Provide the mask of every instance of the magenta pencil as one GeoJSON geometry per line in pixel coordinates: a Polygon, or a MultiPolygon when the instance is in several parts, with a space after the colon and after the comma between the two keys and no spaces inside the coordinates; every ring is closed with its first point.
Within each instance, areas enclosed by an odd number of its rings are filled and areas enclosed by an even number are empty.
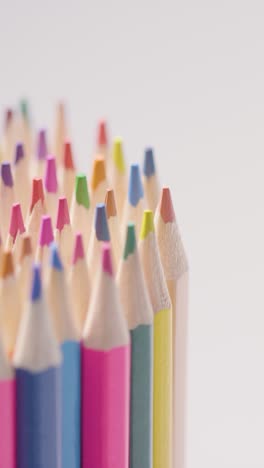
{"type": "Polygon", "coordinates": [[[7,360],[0,336],[0,468],[15,468],[16,451],[15,450],[15,385],[14,374],[10,364],[7,360]]]}
{"type": "Polygon", "coordinates": [[[103,244],[102,263],[93,292],[84,330],[82,348],[82,468],[128,468],[129,442],[129,394],[130,372],[130,340],[125,317],[122,311],[114,278],[109,244],[103,244]]]}

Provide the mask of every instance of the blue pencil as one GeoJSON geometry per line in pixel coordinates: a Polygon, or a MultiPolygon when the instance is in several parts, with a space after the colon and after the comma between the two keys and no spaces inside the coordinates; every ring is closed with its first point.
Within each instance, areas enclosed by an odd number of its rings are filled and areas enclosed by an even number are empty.
{"type": "Polygon", "coordinates": [[[60,368],[61,356],[43,295],[39,265],[35,265],[33,269],[31,300],[28,307],[23,316],[14,355],[14,363],[16,371],[16,380],[17,390],[16,394],[17,428],[17,468],[61,468],[61,447],[60,438],[61,428],[60,405],[60,368]]]}
{"type": "Polygon", "coordinates": [[[78,337],[77,329],[71,309],[64,269],[59,255],[57,246],[54,242],[51,246],[50,269],[48,279],[48,296],[49,306],[52,316],[56,334],[61,347],[63,359],[62,366],[62,468],[80,468],[80,343],[78,337]]]}
{"type": "Polygon", "coordinates": [[[140,230],[144,209],[146,208],[146,204],[144,196],[144,191],[140,172],[140,168],[138,164],[132,164],[130,168],[127,199],[125,203],[123,215],[123,224],[125,227],[129,221],[135,223],[135,228],[137,236],[140,230]]]}

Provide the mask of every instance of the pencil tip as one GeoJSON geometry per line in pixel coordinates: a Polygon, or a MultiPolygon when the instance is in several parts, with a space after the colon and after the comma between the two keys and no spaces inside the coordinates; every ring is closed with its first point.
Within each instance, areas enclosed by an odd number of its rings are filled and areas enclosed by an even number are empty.
{"type": "Polygon", "coordinates": [[[59,253],[57,245],[55,242],[52,242],[50,246],[50,263],[52,268],[56,270],[61,271],[63,270],[63,267],[59,253]]]}
{"type": "Polygon", "coordinates": [[[57,220],[56,224],[56,228],[60,231],[64,228],[65,225],[70,225],[70,219],[68,205],[66,197],[60,197],[58,201],[57,220]]]}
{"type": "Polygon", "coordinates": [[[8,162],[3,162],[1,165],[1,172],[2,180],[5,186],[12,187],[13,187],[13,178],[11,170],[11,164],[8,162]]]}
{"type": "Polygon", "coordinates": [[[41,247],[46,246],[48,246],[53,242],[54,238],[51,218],[49,215],[46,215],[42,216],[40,231],[39,238],[39,244],[41,247]]]}
{"type": "Polygon", "coordinates": [[[81,173],[76,175],[75,184],[75,195],[77,203],[84,206],[85,208],[89,209],[90,205],[89,193],[88,192],[87,179],[85,174],[81,173]]]}
{"type": "Polygon", "coordinates": [[[153,212],[150,210],[145,210],[143,216],[142,224],[141,226],[140,239],[144,239],[147,237],[150,232],[154,232],[154,223],[153,212]]]}
{"type": "Polygon", "coordinates": [[[32,181],[32,191],[31,204],[30,211],[31,213],[33,209],[37,202],[41,199],[42,203],[44,202],[44,198],[43,183],[41,178],[34,178],[32,181]]]}
{"type": "Polygon", "coordinates": [[[85,255],[84,253],[84,249],[82,235],[81,233],[76,233],[75,240],[74,248],[73,253],[72,264],[75,265],[79,259],[83,259],[85,255]]]}
{"type": "Polygon", "coordinates": [[[127,230],[126,240],[124,252],[124,260],[126,260],[128,256],[134,252],[135,250],[136,244],[135,225],[134,223],[128,223],[127,230]]]}
{"type": "Polygon", "coordinates": [[[5,129],[7,129],[11,123],[13,119],[13,114],[14,116],[13,110],[11,108],[7,108],[5,112],[5,122],[4,120],[5,129]]]}
{"type": "Polygon", "coordinates": [[[20,263],[23,258],[32,254],[32,246],[31,239],[30,235],[27,234],[22,237],[22,241],[20,255],[20,259],[19,257],[20,263]]]}
{"type": "Polygon", "coordinates": [[[144,155],[143,170],[144,175],[148,178],[155,174],[155,166],[153,150],[152,148],[146,148],[144,155]]]}
{"type": "Polygon", "coordinates": [[[119,171],[121,173],[125,173],[125,161],[123,151],[123,143],[121,138],[120,137],[116,137],[114,140],[113,145],[113,161],[116,167],[119,171]]]}
{"type": "Polygon", "coordinates": [[[1,278],[5,278],[8,276],[12,275],[14,272],[14,268],[13,257],[12,252],[8,250],[9,251],[4,251],[2,257],[1,272],[0,276],[1,278]]]}
{"type": "Polygon", "coordinates": [[[112,258],[111,255],[111,247],[109,242],[105,242],[102,246],[102,267],[104,272],[110,274],[108,275],[113,276],[112,258]]]}
{"type": "Polygon", "coordinates": [[[131,165],[129,181],[128,193],[128,197],[129,201],[132,206],[137,206],[140,200],[144,195],[142,183],[140,173],[140,169],[138,164],[133,164],[131,165]]]}
{"type": "Polygon", "coordinates": [[[107,133],[107,128],[106,121],[104,120],[100,120],[98,124],[97,143],[98,146],[107,146],[108,142],[107,133]]]}
{"type": "Polygon", "coordinates": [[[46,131],[45,129],[41,129],[38,133],[37,148],[37,159],[41,160],[46,159],[47,153],[48,152],[47,148],[46,131]]]}
{"type": "Polygon", "coordinates": [[[100,241],[110,241],[110,237],[109,232],[107,219],[106,214],[105,204],[101,203],[96,206],[95,219],[95,226],[96,238],[100,241]]]}
{"type": "Polygon", "coordinates": [[[64,157],[63,155],[64,167],[66,169],[70,169],[74,170],[75,168],[73,158],[71,143],[70,141],[66,141],[64,144],[64,157]]]}
{"type": "Polygon", "coordinates": [[[57,193],[58,189],[57,173],[56,166],[56,161],[54,156],[50,155],[46,158],[45,181],[45,187],[47,192],[52,193],[57,193]]]}
{"type": "Polygon", "coordinates": [[[101,182],[106,179],[106,174],[105,161],[103,157],[99,156],[98,157],[94,159],[92,172],[91,185],[91,189],[94,191],[100,183],[101,182]]]}
{"type": "Polygon", "coordinates": [[[106,193],[105,201],[107,217],[108,219],[111,217],[115,217],[117,214],[116,204],[114,190],[112,189],[108,189],[106,193]]]}
{"type": "Polygon", "coordinates": [[[15,153],[14,162],[15,166],[18,162],[24,158],[24,150],[23,143],[20,142],[16,144],[15,153]]]}
{"type": "Polygon", "coordinates": [[[20,111],[23,117],[26,121],[29,121],[29,108],[28,101],[24,98],[20,100],[20,111]]]}
{"type": "Polygon", "coordinates": [[[31,294],[31,298],[32,302],[36,301],[40,299],[42,295],[42,291],[41,274],[41,268],[39,264],[34,264],[33,267],[32,281],[31,294]]]}
{"type": "Polygon", "coordinates": [[[164,223],[173,222],[175,219],[175,215],[169,187],[164,187],[162,190],[159,208],[160,214],[164,222],[164,223]]]}
{"type": "Polygon", "coordinates": [[[20,203],[16,203],[12,205],[10,223],[9,229],[9,233],[13,238],[14,240],[16,237],[18,232],[21,234],[25,232],[25,228],[21,209],[20,203]]]}

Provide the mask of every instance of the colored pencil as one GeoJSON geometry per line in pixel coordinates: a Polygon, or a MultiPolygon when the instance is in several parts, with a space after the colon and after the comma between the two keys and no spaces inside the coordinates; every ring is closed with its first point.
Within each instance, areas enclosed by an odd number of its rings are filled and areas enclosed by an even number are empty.
{"type": "Polygon", "coordinates": [[[145,203],[143,187],[140,173],[140,169],[138,164],[132,164],[130,168],[130,173],[128,187],[128,192],[124,207],[123,220],[123,228],[124,234],[128,222],[134,222],[137,236],[139,234],[140,228],[142,222],[142,218],[145,207],[145,203]]]}
{"type": "Polygon", "coordinates": [[[109,244],[104,244],[101,264],[92,296],[83,335],[82,352],[82,468],[94,467],[99,468],[110,466],[117,468],[129,468],[129,394],[130,368],[130,341],[126,323],[114,279],[110,248],[109,244]]]}
{"type": "Polygon", "coordinates": [[[107,125],[105,120],[100,120],[98,124],[97,131],[96,148],[96,152],[99,156],[99,154],[103,156],[106,162],[107,166],[109,161],[108,146],[108,142],[107,125]]]}
{"type": "Polygon", "coordinates": [[[31,238],[33,252],[35,252],[37,245],[39,236],[39,232],[42,216],[46,214],[46,207],[44,199],[44,195],[42,179],[38,178],[34,178],[32,181],[32,190],[31,203],[27,220],[27,232],[30,234],[31,238]]]}
{"type": "Polygon", "coordinates": [[[63,160],[62,169],[61,168],[62,173],[61,177],[62,193],[66,196],[67,200],[69,206],[71,206],[73,191],[74,191],[75,177],[75,167],[71,143],[68,139],[64,144],[63,160]]]}
{"type": "Polygon", "coordinates": [[[28,156],[32,154],[32,138],[31,119],[28,101],[26,99],[22,99],[19,104],[21,119],[21,132],[22,136],[21,136],[25,149],[25,150],[27,157],[26,159],[28,163],[28,156]]]}
{"type": "Polygon", "coordinates": [[[151,148],[146,148],[144,155],[143,170],[143,177],[144,191],[146,199],[148,209],[152,210],[154,214],[159,200],[160,194],[160,186],[156,171],[154,156],[153,149],[151,148]]]}
{"type": "Polygon", "coordinates": [[[111,242],[113,254],[114,266],[118,266],[122,254],[121,249],[121,236],[119,218],[118,220],[115,197],[114,189],[108,189],[106,195],[105,201],[106,211],[111,242]]]}
{"type": "Polygon", "coordinates": [[[126,167],[124,155],[123,150],[123,143],[121,137],[116,137],[114,140],[112,150],[111,178],[112,183],[116,197],[117,210],[121,220],[121,218],[123,211],[124,202],[126,197],[127,191],[127,182],[126,167]]]}
{"type": "Polygon", "coordinates": [[[12,250],[13,246],[16,251],[19,249],[20,237],[25,231],[25,229],[21,208],[20,203],[14,203],[11,209],[11,212],[9,230],[6,242],[6,248],[12,250]]]}
{"type": "Polygon", "coordinates": [[[22,143],[18,143],[15,150],[14,167],[13,172],[14,170],[14,184],[15,188],[16,198],[20,202],[23,215],[25,218],[27,213],[29,203],[30,195],[30,182],[28,170],[28,163],[23,144],[22,143]],[[23,183],[20,182],[23,181],[23,183]]]}
{"type": "Polygon", "coordinates": [[[68,205],[66,197],[60,197],[58,201],[58,205],[56,225],[55,234],[55,239],[59,247],[63,263],[67,269],[70,266],[73,246],[73,234],[70,219],[68,205]]]}
{"type": "Polygon", "coordinates": [[[0,273],[0,329],[1,331],[4,349],[7,355],[11,356],[14,351],[21,315],[21,306],[18,287],[17,279],[14,268],[13,257],[11,251],[4,251],[2,257],[2,261],[0,273]]]}
{"type": "Polygon", "coordinates": [[[57,246],[54,242],[51,246],[50,270],[47,285],[47,290],[49,309],[51,313],[54,327],[58,341],[61,346],[63,359],[62,364],[62,468],[80,468],[80,343],[78,339],[78,333],[75,324],[63,266],[59,254],[57,246]]]}
{"type": "Polygon", "coordinates": [[[43,280],[44,278],[44,270],[47,266],[48,262],[48,258],[50,257],[50,253],[49,248],[54,240],[54,236],[53,232],[51,216],[49,215],[43,215],[42,218],[40,227],[39,238],[36,254],[36,260],[38,263],[42,263],[43,280]]]}
{"type": "Polygon", "coordinates": [[[16,394],[17,438],[17,468],[61,468],[61,446],[60,435],[61,431],[60,404],[60,365],[61,357],[52,326],[45,299],[42,290],[40,270],[39,265],[34,265],[31,298],[23,316],[13,360],[16,371],[16,382],[17,390],[16,394]]]}
{"type": "Polygon", "coordinates": [[[92,208],[95,209],[96,205],[100,203],[104,202],[106,191],[108,187],[106,172],[106,166],[104,158],[99,155],[93,162],[92,174],[90,187],[91,189],[91,200],[92,208]]]}
{"type": "Polygon", "coordinates": [[[90,278],[84,248],[82,237],[82,233],[76,233],[73,252],[72,263],[69,274],[69,286],[72,298],[74,298],[74,306],[73,310],[80,335],[81,335],[83,330],[84,324],[86,318],[90,297],[90,278]]]}
{"type": "Polygon", "coordinates": [[[45,195],[46,205],[48,212],[50,215],[53,223],[55,223],[57,211],[57,207],[59,194],[59,189],[57,177],[56,161],[54,156],[50,155],[46,158],[45,174],[44,177],[45,195]]]}
{"type": "Polygon", "coordinates": [[[44,129],[40,129],[37,136],[36,158],[34,167],[31,169],[33,169],[33,173],[35,177],[43,177],[44,172],[45,168],[45,161],[48,154],[48,148],[46,130],[44,129]]]}
{"type": "Polygon", "coordinates": [[[145,210],[142,225],[140,236],[140,251],[143,268],[153,310],[154,316],[154,347],[153,370],[153,468],[172,468],[172,316],[171,303],[161,262],[154,229],[153,214],[151,210],[145,210]]]}
{"type": "Polygon", "coordinates": [[[0,196],[1,222],[3,241],[5,242],[8,234],[9,226],[10,215],[12,206],[15,201],[14,189],[14,185],[10,162],[3,162],[1,165],[1,187],[0,196]]]}
{"type": "Polygon", "coordinates": [[[3,136],[3,147],[4,159],[6,159],[6,161],[11,161],[14,149],[14,136],[15,124],[14,113],[12,109],[8,108],[5,113],[4,123],[3,136]]]}
{"type": "Polygon", "coordinates": [[[20,295],[22,305],[25,303],[29,296],[31,275],[31,270],[33,259],[33,254],[32,249],[31,238],[29,234],[24,234],[21,239],[20,248],[18,252],[17,278],[20,295]]]}
{"type": "Polygon", "coordinates": [[[54,130],[54,150],[53,150],[58,162],[58,164],[62,164],[63,158],[63,151],[64,143],[68,135],[67,136],[66,114],[65,109],[65,105],[63,102],[59,102],[56,107],[55,123],[54,130]]]}
{"type": "Polygon", "coordinates": [[[136,242],[135,228],[134,224],[129,223],[127,229],[127,234],[123,258],[121,262],[117,277],[117,282],[119,286],[120,297],[130,332],[131,344],[131,373],[130,406],[130,468],[152,468],[152,368],[153,364],[152,359],[152,332],[153,314],[152,307],[148,293],[140,260],[136,242]]]}
{"type": "Polygon", "coordinates": [[[95,215],[94,228],[92,229],[91,236],[88,249],[87,260],[92,281],[96,278],[96,274],[98,270],[100,262],[100,257],[102,245],[102,242],[110,242],[110,237],[105,206],[105,204],[101,203],[96,206],[95,215]]]}
{"type": "Polygon", "coordinates": [[[5,354],[1,336],[1,331],[0,333],[0,416],[0,467],[7,468],[16,468],[16,441],[15,434],[16,430],[15,425],[15,382],[13,370],[5,354]]]}
{"type": "Polygon", "coordinates": [[[84,173],[80,173],[76,175],[75,186],[75,190],[72,198],[71,215],[71,222],[75,230],[82,233],[85,250],[87,250],[88,246],[91,229],[92,215],[92,211],[90,205],[90,201],[86,177],[84,173]]]}
{"type": "Polygon", "coordinates": [[[188,309],[188,264],[187,259],[177,224],[170,192],[169,188],[165,187],[162,191],[160,202],[155,217],[156,230],[161,259],[167,284],[171,299],[173,308],[173,407],[173,464],[174,468],[181,468],[185,466],[186,415],[186,384],[187,362],[187,331],[188,309]]]}

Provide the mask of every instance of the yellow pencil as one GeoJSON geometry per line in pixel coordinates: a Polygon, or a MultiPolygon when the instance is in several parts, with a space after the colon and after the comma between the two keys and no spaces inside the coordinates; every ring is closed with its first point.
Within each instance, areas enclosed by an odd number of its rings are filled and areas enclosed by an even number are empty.
{"type": "Polygon", "coordinates": [[[154,316],[154,338],[153,385],[153,468],[172,468],[172,314],[170,298],[163,271],[154,229],[153,214],[151,210],[145,210],[144,213],[140,236],[140,253],[146,281],[152,305],[154,316]]]}

